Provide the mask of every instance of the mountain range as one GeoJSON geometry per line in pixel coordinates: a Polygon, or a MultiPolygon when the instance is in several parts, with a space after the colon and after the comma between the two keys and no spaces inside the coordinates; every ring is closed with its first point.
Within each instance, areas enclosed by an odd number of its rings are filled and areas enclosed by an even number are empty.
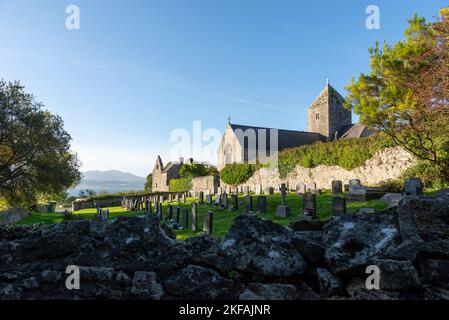
{"type": "Polygon", "coordinates": [[[87,189],[95,191],[96,193],[103,192],[111,193],[129,191],[140,191],[144,189],[144,185],[146,181],[146,178],[137,176],[133,174],[116,170],[102,171],[95,170],[83,172],[83,179],[77,187],[68,191],[70,195],[78,195],[81,190],[87,189]]]}

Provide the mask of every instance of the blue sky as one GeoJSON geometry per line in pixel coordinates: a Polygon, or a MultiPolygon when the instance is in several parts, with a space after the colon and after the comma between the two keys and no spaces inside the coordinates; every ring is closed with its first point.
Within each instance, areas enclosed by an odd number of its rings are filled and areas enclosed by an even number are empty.
{"type": "Polygon", "coordinates": [[[102,1],[98,0],[0,0],[0,79],[19,80],[51,111],[60,115],[73,139],[72,145],[83,163],[83,170],[97,169],[101,170],[118,169],[144,176],[152,169],[157,153],[167,160],[172,157],[170,135],[174,129],[181,128],[192,132],[192,121],[201,120],[203,130],[210,128],[224,130],[229,115],[234,123],[300,130],[307,130],[306,109],[324,87],[327,77],[335,88],[345,95],[344,87],[355,76],[369,68],[369,55],[367,50],[376,40],[393,42],[402,39],[407,19],[416,13],[430,19],[448,2],[441,0],[317,0],[313,1],[213,0],[102,1]],[[78,5],[81,11],[81,30],[65,29],[66,7],[72,4],[78,5]],[[381,30],[367,30],[365,8],[372,3],[380,8],[381,30]]]}

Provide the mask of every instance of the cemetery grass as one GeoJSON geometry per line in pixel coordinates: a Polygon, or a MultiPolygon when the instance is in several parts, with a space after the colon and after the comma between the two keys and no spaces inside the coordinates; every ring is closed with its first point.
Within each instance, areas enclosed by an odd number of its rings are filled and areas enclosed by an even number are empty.
{"type": "MultiPolygon", "coordinates": [[[[244,197],[242,194],[239,198],[239,208],[237,211],[223,210],[213,205],[198,205],[197,229],[196,233],[190,229],[186,230],[176,230],[178,240],[184,240],[190,237],[197,236],[202,234],[204,214],[209,211],[214,212],[213,223],[213,231],[212,236],[219,237],[224,237],[232,225],[235,218],[244,213],[244,197]]],[[[282,218],[275,216],[276,208],[281,202],[281,194],[267,195],[267,213],[258,213],[258,217],[286,226],[295,221],[302,215],[302,197],[298,197],[295,193],[289,193],[286,200],[292,214],[286,218],[282,218]]],[[[332,215],[331,211],[332,195],[330,191],[324,191],[322,194],[317,196],[317,220],[328,220],[332,215]]],[[[25,218],[19,224],[28,224],[43,223],[47,224],[58,223],[63,220],[63,215],[56,213],[43,214],[39,213],[34,213],[29,217],[25,218]]],[[[352,212],[364,207],[373,208],[377,211],[385,210],[387,206],[386,201],[378,200],[373,200],[362,202],[348,202],[347,207],[348,213],[352,212]]],[[[128,211],[120,207],[104,208],[110,210],[110,219],[114,219],[120,216],[133,216],[144,215],[144,212],[136,212],[128,211]]],[[[94,218],[96,214],[96,209],[87,209],[74,212],[75,218],[90,219],[94,218]]],[[[198,200],[195,198],[187,198],[185,204],[181,203],[178,205],[182,208],[187,208],[191,214],[191,203],[198,200]]],[[[253,206],[255,212],[257,209],[257,196],[253,195],[253,206]]],[[[167,207],[167,200],[163,205],[163,211],[164,217],[166,217],[167,207]]],[[[191,224],[191,217],[189,213],[189,227],[191,224]]],[[[170,205],[177,206],[174,202],[170,205]]],[[[229,207],[231,201],[229,199],[229,207]]]]}

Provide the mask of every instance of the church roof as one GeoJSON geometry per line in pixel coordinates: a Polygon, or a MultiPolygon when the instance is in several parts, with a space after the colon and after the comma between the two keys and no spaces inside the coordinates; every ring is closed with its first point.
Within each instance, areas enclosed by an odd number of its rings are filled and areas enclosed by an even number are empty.
{"type": "MultiPolygon", "coordinates": [[[[318,133],[299,131],[280,129],[275,129],[278,130],[278,147],[279,151],[284,149],[297,147],[303,145],[311,144],[318,141],[326,141],[326,137],[318,133]]],[[[233,131],[240,129],[244,132],[249,129],[254,129],[256,136],[256,143],[258,147],[258,142],[259,130],[270,130],[275,128],[258,127],[234,124],[229,124],[233,131]]],[[[267,139],[266,147],[269,148],[269,132],[266,133],[267,139]]]]}
{"type": "Polygon", "coordinates": [[[336,139],[344,139],[359,138],[366,137],[372,134],[372,131],[366,126],[360,123],[355,123],[357,124],[351,124],[343,126],[336,132],[336,139]]]}

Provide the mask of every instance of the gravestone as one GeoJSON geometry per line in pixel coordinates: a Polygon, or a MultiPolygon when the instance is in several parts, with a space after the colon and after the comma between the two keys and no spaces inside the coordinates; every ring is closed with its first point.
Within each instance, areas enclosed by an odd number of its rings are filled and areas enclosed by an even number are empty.
{"type": "Polygon", "coordinates": [[[332,200],[332,213],[334,216],[338,215],[342,215],[346,214],[346,198],[340,197],[333,197],[332,200]]]}
{"type": "Polygon", "coordinates": [[[191,225],[192,231],[196,231],[197,229],[197,217],[198,213],[197,208],[197,203],[192,203],[192,210],[191,225]]]}
{"type": "Polygon", "coordinates": [[[358,188],[362,187],[361,186],[361,182],[360,179],[351,179],[349,182],[349,188],[353,187],[358,188]]]}
{"type": "Polygon", "coordinates": [[[160,221],[162,221],[163,217],[163,208],[162,203],[159,203],[157,206],[157,211],[160,221]]]}
{"type": "Polygon", "coordinates": [[[179,225],[179,221],[181,209],[179,206],[176,206],[174,209],[174,222],[178,225],[179,225]]]}
{"type": "Polygon", "coordinates": [[[188,209],[183,209],[182,212],[182,228],[185,229],[189,228],[189,215],[188,217],[189,212],[188,209]]]}
{"type": "Polygon", "coordinates": [[[238,210],[238,196],[237,194],[233,194],[232,196],[231,194],[231,210],[234,211],[238,210]]]}
{"type": "Polygon", "coordinates": [[[245,213],[249,213],[253,211],[253,199],[251,195],[247,195],[244,197],[245,207],[245,213]]]}
{"type": "Polygon", "coordinates": [[[264,194],[270,195],[274,194],[274,188],[272,187],[266,187],[264,190],[264,194]]]}
{"type": "Polygon", "coordinates": [[[216,193],[218,194],[216,194],[215,202],[215,206],[220,206],[221,204],[221,194],[216,193]]]}
{"type": "Polygon", "coordinates": [[[212,196],[211,194],[207,194],[206,197],[206,204],[208,205],[212,205],[212,196]]]}
{"type": "Polygon", "coordinates": [[[153,214],[152,202],[150,201],[148,201],[148,214],[153,214]]]}
{"type": "Polygon", "coordinates": [[[173,201],[173,197],[171,193],[168,195],[168,203],[171,203],[173,201]]]}
{"type": "Polygon", "coordinates": [[[171,205],[167,205],[167,219],[168,221],[172,220],[173,216],[173,206],[171,205]]]}
{"type": "Polygon", "coordinates": [[[164,202],[164,196],[161,195],[159,198],[159,202],[162,203],[164,202]]]}
{"type": "Polygon", "coordinates": [[[296,191],[297,195],[304,195],[306,192],[306,185],[304,183],[300,182],[296,185],[296,191]]]}
{"type": "Polygon", "coordinates": [[[207,234],[212,234],[213,228],[213,212],[209,211],[208,212],[204,214],[203,228],[203,232],[204,232],[207,234]]]}
{"type": "Polygon", "coordinates": [[[259,213],[266,213],[267,211],[267,200],[266,196],[258,196],[257,199],[257,208],[259,213]]]}
{"type": "Polygon", "coordinates": [[[313,217],[316,216],[316,194],[307,192],[303,197],[303,211],[305,216],[313,217]]]}
{"type": "Polygon", "coordinates": [[[307,189],[314,193],[316,193],[317,190],[316,183],[309,183],[311,184],[307,184],[307,189]]]}
{"type": "Polygon", "coordinates": [[[343,184],[341,180],[336,180],[332,181],[332,193],[333,195],[337,195],[343,193],[343,184]]]}
{"type": "Polygon", "coordinates": [[[249,186],[244,186],[243,189],[243,193],[245,196],[249,195],[250,191],[249,190],[249,186]]]}
{"type": "Polygon", "coordinates": [[[222,187],[218,187],[217,190],[217,194],[220,195],[223,193],[223,188],[222,187]]]}
{"type": "Polygon", "coordinates": [[[184,192],[182,195],[182,203],[184,203],[185,205],[186,201],[186,195],[184,192]]]}
{"type": "Polygon", "coordinates": [[[201,191],[199,193],[199,204],[202,205],[204,204],[204,193],[205,192],[201,191]]]}
{"type": "Polygon", "coordinates": [[[180,202],[179,198],[179,194],[176,194],[175,197],[175,202],[178,203],[180,202]]]}
{"type": "Polygon", "coordinates": [[[149,205],[150,201],[148,199],[146,200],[145,201],[145,211],[148,215],[149,211],[149,205]]]}
{"type": "Polygon", "coordinates": [[[285,184],[281,184],[280,188],[281,196],[281,201],[282,201],[280,206],[277,206],[276,213],[277,216],[282,217],[288,217],[290,214],[290,206],[289,208],[286,204],[286,197],[287,189],[285,184]]]}
{"type": "Polygon", "coordinates": [[[228,196],[226,192],[224,192],[221,197],[221,208],[223,209],[227,209],[228,205],[228,196]]]}
{"type": "Polygon", "coordinates": [[[422,181],[418,178],[410,178],[405,181],[404,186],[404,194],[407,196],[419,196],[423,195],[423,185],[422,181]]]}
{"type": "Polygon", "coordinates": [[[348,200],[355,201],[366,201],[366,192],[367,194],[366,188],[361,185],[361,181],[358,179],[351,179],[349,182],[349,187],[348,200]]]}
{"type": "Polygon", "coordinates": [[[255,187],[255,194],[257,195],[261,195],[263,191],[262,186],[263,185],[257,184],[255,187]]]}

